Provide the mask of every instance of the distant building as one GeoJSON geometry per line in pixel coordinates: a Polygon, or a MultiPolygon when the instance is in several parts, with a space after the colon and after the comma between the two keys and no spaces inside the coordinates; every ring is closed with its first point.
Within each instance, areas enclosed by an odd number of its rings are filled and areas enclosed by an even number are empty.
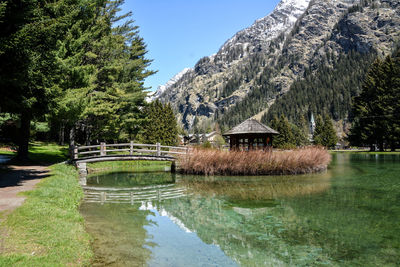
{"type": "Polygon", "coordinates": [[[273,129],[253,119],[249,119],[245,121],[234,127],[223,135],[229,137],[230,149],[233,150],[247,151],[250,150],[256,150],[258,149],[263,150],[272,146],[273,136],[280,134],[273,129]]]}
{"type": "Polygon", "coordinates": [[[311,113],[310,124],[310,134],[313,135],[316,127],[316,124],[314,118],[313,113],[311,113]]]}
{"type": "Polygon", "coordinates": [[[180,136],[181,142],[181,144],[188,145],[188,144],[192,145],[196,145],[206,143],[204,142],[209,142],[213,145],[218,145],[218,138],[223,136],[216,131],[212,131],[214,132],[203,134],[190,134],[186,136],[180,136]]]}

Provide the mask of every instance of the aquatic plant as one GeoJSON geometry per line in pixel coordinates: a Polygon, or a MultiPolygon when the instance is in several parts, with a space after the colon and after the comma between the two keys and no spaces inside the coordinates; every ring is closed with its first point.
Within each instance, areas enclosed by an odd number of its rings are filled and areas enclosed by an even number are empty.
{"type": "Polygon", "coordinates": [[[178,161],[181,172],[187,174],[218,175],[274,175],[299,174],[319,172],[325,170],[332,159],[328,151],[321,147],[306,147],[300,149],[284,151],[251,151],[247,152],[237,151],[225,151],[209,149],[203,149],[199,148],[192,150],[189,154],[179,157],[178,161]]]}

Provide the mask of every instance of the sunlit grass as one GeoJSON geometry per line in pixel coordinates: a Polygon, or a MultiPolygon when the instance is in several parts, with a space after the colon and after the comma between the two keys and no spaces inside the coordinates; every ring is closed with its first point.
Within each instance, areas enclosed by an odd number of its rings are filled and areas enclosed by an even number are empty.
{"type": "Polygon", "coordinates": [[[27,197],[23,205],[10,214],[1,225],[2,241],[2,250],[0,254],[0,266],[76,266],[89,265],[92,254],[90,247],[89,238],[88,234],[84,231],[84,221],[78,210],[83,193],[77,182],[77,173],[73,166],[59,164],[51,167],[51,175],[40,182],[35,190],[24,193],[27,197]]]}
{"type": "MultiPolygon", "coordinates": [[[[61,146],[54,143],[39,142],[35,141],[29,144],[29,158],[33,163],[50,165],[68,160],[68,146],[61,146]]],[[[7,147],[0,147],[0,155],[6,155],[15,156],[17,152],[7,147]]]]}
{"type": "Polygon", "coordinates": [[[66,160],[68,160],[68,146],[60,146],[54,143],[34,142],[32,142],[29,147],[29,158],[33,161],[40,163],[51,164],[62,162],[66,160]]]}
{"type": "Polygon", "coordinates": [[[171,164],[170,162],[162,161],[111,161],[107,162],[88,163],[87,167],[89,174],[93,173],[97,173],[102,172],[100,173],[119,172],[130,172],[163,171],[167,168],[170,168],[171,164]]]}

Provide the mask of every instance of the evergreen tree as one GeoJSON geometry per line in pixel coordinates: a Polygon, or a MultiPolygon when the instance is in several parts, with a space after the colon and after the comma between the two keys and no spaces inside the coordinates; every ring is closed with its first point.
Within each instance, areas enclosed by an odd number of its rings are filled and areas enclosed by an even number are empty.
{"type": "Polygon", "coordinates": [[[279,133],[280,134],[273,138],[273,145],[278,148],[289,149],[287,148],[292,148],[296,146],[296,141],[295,137],[293,133],[293,127],[289,122],[287,118],[283,115],[282,114],[280,118],[275,117],[271,125],[274,129],[278,131],[279,133]]]}
{"type": "Polygon", "coordinates": [[[316,145],[323,145],[323,139],[324,125],[323,120],[321,115],[317,115],[316,117],[315,124],[315,130],[313,136],[313,143],[316,145]]]}
{"type": "Polygon", "coordinates": [[[95,63],[97,70],[95,74],[95,78],[88,94],[89,102],[83,114],[83,116],[91,127],[91,133],[92,139],[119,139],[124,132],[128,139],[136,135],[144,118],[141,112],[145,105],[145,98],[147,94],[144,90],[143,83],[144,79],[155,72],[146,70],[150,63],[145,57],[146,51],[143,39],[138,36],[138,27],[133,25],[133,21],[129,19],[131,15],[130,13],[119,16],[117,15],[123,2],[122,0],[108,1],[103,8],[104,15],[99,18],[96,23],[101,28],[100,33],[106,31],[105,35],[99,38],[92,43],[95,56],[95,63]],[[125,20],[125,22],[115,27],[113,25],[123,20],[125,20]]]}
{"type": "Polygon", "coordinates": [[[386,107],[385,111],[388,128],[385,136],[385,141],[390,147],[393,152],[400,143],[400,116],[398,112],[400,111],[400,57],[400,49],[395,54],[394,58],[388,57],[386,59],[382,66],[384,77],[385,96],[383,101],[386,107]]]}
{"type": "MultiPolygon", "coordinates": [[[[116,15],[123,1],[87,1],[85,8],[81,8],[86,11],[67,33],[65,41],[59,45],[59,59],[64,67],[62,74],[63,81],[60,85],[62,92],[59,99],[59,104],[52,114],[55,125],[64,128],[66,123],[73,131],[78,124],[84,129],[86,142],[92,139],[104,140],[131,139],[137,134],[144,119],[142,110],[145,105],[144,101],[146,94],[143,85],[143,80],[154,72],[146,70],[150,62],[144,56],[146,52],[144,42],[138,35],[137,26],[132,25],[133,21],[129,19],[130,13],[120,16],[116,15]],[[113,26],[118,22],[119,26],[113,26]]],[[[72,140],[75,134],[70,134],[72,140]]]]}
{"type": "Polygon", "coordinates": [[[164,145],[168,145],[170,146],[177,145],[178,141],[178,128],[175,116],[171,107],[170,104],[162,104],[158,99],[148,105],[145,111],[147,117],[147,121],[144,126],[143,132],[141,134],[142,141],[146,143],[154,144],[158,142],[164,145]]]}
{"type": "Polygon", "coordinates": [[[394,60],[390,57],[386,57],[385,61],[377,60],[371,65],[363,85],[363,89],[360,95],[354,99],[353,111],[355,118],[349,138],[350,142],[354,145],[369,145],[372,151],[376,144],[382,152],[385,148],[385,144],[390,146],[393,151],[399,144],[399,128],[400,123],[398,115],[400,98],[399,94],[400,74],[400,64],[398,58],[398,52],[396,52],[394,60]]]}
{"type": "Polygon", "coordinates": [[[322,145],[329,148],[334,148],[336,145],[338,141],[338,139],[337,134],[332,121],[332,120],[327,113],[324,117],[323,137],[323,141],[322,145]]]}
{"type": "Polygon", "coordinates": [[[296,124],[294,125],[293,129],[293,133],[295,137],[297,147],[298,146],[304,146],[309,145],[309,136],[308,138],[309,132],[309,127],[305,118],[303,115],[300,115],[300,116],[296,124]]]}
{"type": "Polygon", "coordinates": [[[22,159],[28,157],[28,145],[30,137],[30,124],[32,119],[41,117],[46,114],[55,102],[56,96],[59,90],[55,80],[59,66],[56,58],[57,44],[59,40],[63,40],[66,31],[76,19],[81,1],[77,0],[65,1],[48,1],[26,0],[15,1],[10,0],[0,3],[0,101],[1,111],[20,115],[20,134],[18,148],[18,157],[22,159]]]}
{"type": "Polygon", "coordinates": [[[314,144],[323,146],[328,148],[332,148],[335,147],[335,146],[338,141],[337,135],[333,125],[332,119],[326,114],[324,117],[324,119],[319,115],[316,120],[316,127],[313,139],[314,139],[314,144]]]}

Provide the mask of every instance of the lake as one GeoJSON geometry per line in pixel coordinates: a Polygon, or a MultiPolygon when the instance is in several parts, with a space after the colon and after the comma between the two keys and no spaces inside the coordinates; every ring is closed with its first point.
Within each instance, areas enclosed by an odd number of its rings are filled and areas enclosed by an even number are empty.
{"type": "Polygon", "coordinates": [[[333,154],[333,159],[327,171],[319,174],[295,176],[217,177],[185,176],[166,172],[148,173],[124,173],[98,174],[87,179],[87,184],[93,188],[87,191],[81,210],[86,222],[87,231],[93,236],[93,249],[95,253],[95,266],[289,266],[325,265],[330,266],[400,266],[400,155],[390,155],[351,153],[333,154]]]}

